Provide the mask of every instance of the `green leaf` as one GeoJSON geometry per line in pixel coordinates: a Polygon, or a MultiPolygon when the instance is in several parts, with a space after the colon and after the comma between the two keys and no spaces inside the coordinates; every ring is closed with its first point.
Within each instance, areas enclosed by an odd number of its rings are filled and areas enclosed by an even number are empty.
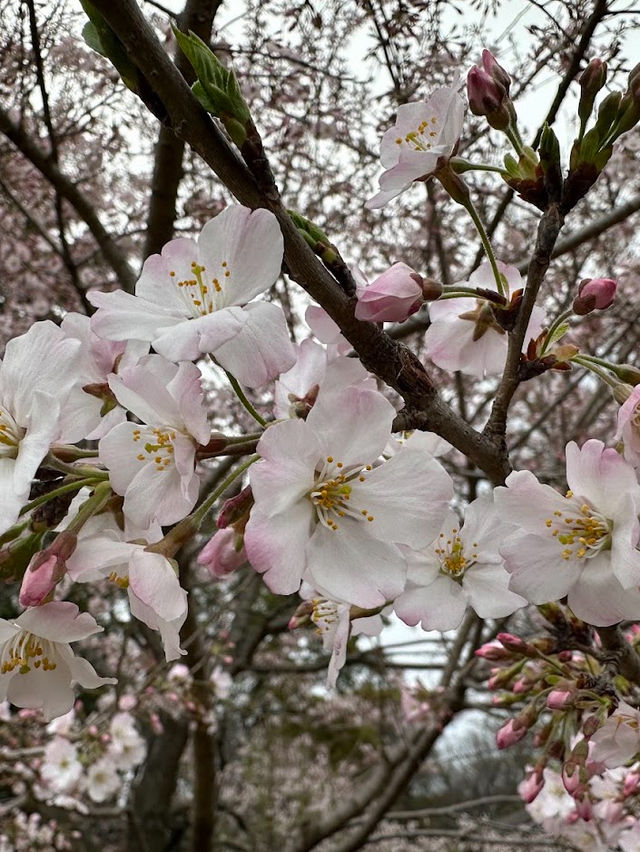
{"type": "MultiPolygon", "coordinates": [[[[250,112],[242,94],[234,72],[226,68],[215,55],[206,43],[191,31],[187,35],[174,28],[174,34],[181,49],[193,67],[198,79],[192,88],[194,94],[205,109],[223,120],[232,118],[244,126],[250,119],[250,112]]],[[[235,141],[235,137],[241,135],[236,132],[231,134],[235,141]]]]}
{"type": "Polygon", "coordinates": [[[111,61],[118,72],[124,84],[131,90],[138,93],[139,71],[133,62],[129,59],[123,44],[96,8],[87,0],[80,0],[82,6],[90,21],[83,29],[82,35],[89,47],[111,61]]]}

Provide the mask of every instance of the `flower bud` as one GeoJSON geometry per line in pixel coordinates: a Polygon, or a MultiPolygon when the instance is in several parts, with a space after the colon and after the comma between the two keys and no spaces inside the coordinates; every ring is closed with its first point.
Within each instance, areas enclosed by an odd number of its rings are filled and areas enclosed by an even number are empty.
{"type": "Polygon", "coordinates": [[[542,767],[535,767],[533,770],[518,787],[518,792],[525,803],[529,804],[533,802],[544,786],[544,780],[542,771],[542,767]]]}
{"type": "Polygon", "coordinates": [[[552,691],[548,694],[546,704],[548,708],[553,710],[564,709],[568,703],[569,704],[573,696],[572,692],[568,690],[561,690],[557,689],[552,691]]]}
{"type": "Polygon", "coordinates": [[[492,641],[484,644],[474,652],[476,656],[492,661],[497,661],[507,659],[512,655],[493,640],[492,641]]]}
{"type": "Polygon", "coordinates": [[[23,577],[19,598],[22,607],[38,606],[44,603],[66,572],[66,561],[73,553],[77,545],[77,536],[73,533],[66,530],[58,535],[51,545],[33,556],[23,577]]]}
{"type": "Polygon", "coordinates": [[[511,719],[499,729],[496,735],[496,742],[499,749],[504,749],[520,741],[526,735],[528,728],[523,726],[518,728],[515,727],[515,721],[511,719]]]}
{"type": "Polygon", "coordinates": [[[496,129],[503,130],[508,128],[510,121],[510,112],[507,106],[507,93],[505,87],[490,76],[484,69],[474,66],[469,72],[467,78],[467,94],[471,111],[474,115],[486,117],[489,124],[496,129]]]}
{"type": "Polygon", "coordinates": [[[247,561],[247,557],[242,536],[238,536],[233,527],[229,526],[218,531],[208,542],[197,557],[198,564],[206,566],[213,578],[218,579],[224,578],[240,567],[247,561]]]}
{"type": "Polygon", "coordinates": [[[405,263],[400,262],[393,265],[369,285],[363,273],[356,267],[352,268],[356,282],[357,304],[355,310],[355,317],[360,320],[374,322],[402,322],[419,309],[424,301],[423,292],[423,279],[405,263]]]}
{"type": "Polygon", "coordinates": [[[587,66],[579,78],[579,82],[581,89],[581,93],[578,111],[579,117],[584,125],[588,120],[592,112],[596,96],[605,84],[607,75],[607,64],[598,58],[594,58],[587,66]]]}
{"type": "Polygon", "coordinates": [[[509,94],[511,79],[507,72],[497,61],[492,53],[488,49],[484,49],[482,53],[482,58],[483,68],[486,73],[490,75],[495,82],[503,86],[507,94],[509,94]]]}
{"type": "Polygon", "coordinates": [[[617,283],[614,279],[600,278],[594,279],[583,279],[580,283],[578,289],[578,295],[573,302],[573,309],[574,313],[580,316],[586,315],[594,310],[604,310],[612,304],[614,300],[617,288],[617,283]]]}
{"type": "Polygon", "coordinates": [[[237,495],[225,501],[217,521],[217,525],[219,529],[223,529],[231,525],[248,519],[249,512],[254,502],[251,486],[249,484],[237,495]]]}

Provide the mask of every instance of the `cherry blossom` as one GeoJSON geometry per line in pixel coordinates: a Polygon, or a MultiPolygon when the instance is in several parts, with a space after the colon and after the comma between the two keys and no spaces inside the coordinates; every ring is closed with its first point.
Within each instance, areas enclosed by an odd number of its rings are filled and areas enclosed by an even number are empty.
{"type": "Polygon", "coordinates": [[[76,582],[89,582],[105,578],[127,591],[131,614],[150,628],[160,632],[167,661],[175,659],[184,653],[180,648],[179,631],[187,615],[186,592],[181,588],[173,563],[162,554],[146,550],[145,544],[124,542],[122,531],[107,516],[101,516],[86,526],[79,539],[77,548],[67,563],[69,576],[76,582]]]}
{"type": "Polygon", "coordinates": [[[239,205],[233,205],[205,224],[197,241],[181,238],[170,241],[160,254],[146,259],[134,296],[121,290],[109,293],[92,291],[88,298],[99,309],[92,319],[92,327],[100,337],[117,341],[135,339],[149,341],[158,353],[173,361],[195,360],[205,353],[212,353],[220,365],[235,376],[241,384],[253,387],[264,384],[294,364],[294,356],[282,309],[273,303],[252,300],[274,284],[280,272],[283,253],[282,237],[275,215],[264,209],[252,210],[239,205]]]}
{"type": "Polygon", "coordinates": [[[197,558],[198,564],[205,566],[214,578],[220,579],[229,575],[246,563],[247,557],[241,536],[238,544],[238,536],[233,527],[229,526],[216,532],[203,548],[197,558]]]}
{"type": "Polygon", "coordinates": [[[572,441],[566,449],[568,492],[564,497],[547,485],[541,484],[530,471],[515,471],[507,477],[506,486],[495,489],[496,506],[504,520],[519,526],[519,530],[505,540],[500,549],[512,578],[510,588],[534,603],[553,601],[568,595],[569,606],[578,617],[592,624],[606,626],[628,618],[640,618],[640,553],[636,548],[640,535],[638,516],[640,508],[640,490],[634,469],[614,450],[606,448],[601,441],[589,440],[580,448],[572,441]]]}
{"type": "Polygon", "coordinates": [[[494,509],[491,497],[479,497],[465,509],[465,523],[461,528],[457,515],[451,511],[447,514],[438,537],[425,551],[408,553],[409,572],[407,588],[395,601],[394,608],[399,617],[411,627],[420,621],[423,629],[444,631],[456,628],[460,623],[468,606],[472,607],[481,618],[500,618],[510,614],[527,603],[525,599],[508,589],[509,576],[498,550],[501,539],[513,528],[501,521],[494,509]]]}
{"type": "Polygon", "coordinates": [[[44,761],[40,769],[41,778],[54,793],[63,793],[70,792],[75,786],[83,772],[82,764],[78,761],[77,747],[64,737],[56,736],[46,745],[44,753],[44,761]]]}
{"type": "Polygon", "coordinates": [[[143,423],[124,422],[117,425],[99,442],[99,460],[109,469],[111,485],[116,493],[124,496],[124,514],[145,529],[152,523],[169,524],[181,520],[193,507],[198,497],[199,478],[195,471],[195,452],[197,444],[207,444],[210,433],[202,397],[200,372],[192,363],[184,362],[177,366],[157,355],[144,357],[138,366],[127,368],[109,378],[109,386],[120,403],[139,418],[143,423]]]}
{"type": "Polygon", "coordinates": [[[121,712],[114,715],[109,726],[109,732],[111,739],[108,749],[108,756],[113,762],[116,768],[122,771],[129,770],[140,764],[146,755],[146,742],[136,729],[134,716],[126,712],[121,712]]]}
{"type": "Polygon", "coordinates": [[[452,493],[452,482],[437,462],[424,453],[405,448],[384,464],[375,465],[388,440],[395,409],[379,393],[365,389],[351,388],[335,393],[320,394],[306,421],[292,420],[268,427],[257,447],[262,460],[250,468],[250,479],[255,501],[245,533],[245,544],[250,562],[274,592],[285,594],[297,591],[303,577],[324,596],[368,608],[379,606],[396,597],[404,587],[406,560],[395,544],[423,547],[435,537],[452,493]]]}
{"type": "Polygon", "coordinates": [[[74,441],[84,437],[83,428],[78,428],[65,412],[65,404],[74,389],[81,393],[77,383],[80,361],[80,342],[66,339],[59,328],[49,321],[34,324],[27,333],[11,340],[6,347],[4,359],[0,365],[0,535],[14,524],[22,507],[28,499],[31,482],[41,462],[54,442],[74,441]]]}
{"type": "Polygon", "coordinates": [[[117,793],[121,786],[121,779],[117,771],[114,763],[109,757],[104,757],[89,766],[86,777],[86,786],[87,792],[92,801],[99,803],[106,801],[117,793]]]}
{"type": "Polygon", "coordinates": [[[114,684],[116,679],[99,677],[91,664],[81,657],[76,657],[69,644],[102,631],[91,614],[81,613],[75,604],[65,601],[55,601],[27,610],[12,622],[0,618],[0,700],[7,700],[20,707],[41,708],[47,721],[72,709],[74,698],[72,684],[77,683],[88,690],[107,684],[114,684]]]}
{"type": "Polygon", "coordinates": [[[395,124],[383,134],[380,147],[380,161],[385,170],[379,179],[380,191],[366,203],[366,207],[373,209],[382,207],[410,186],[414,181],[431,176],[439,165],[452,155],[462,132],[464,113],[464,103],[454,87],[443,87],[436,90],[427,102],[418,102],[403,104],[398,107],[395,124]]]}
{"type": "MultiPolygon", "coordinates": [[[[498,324],[488,299],[465,298],[439,299],[429,304],[430,325],[425,336],[425,350],[427,355],[437,366],[449,371],[460,371],[481,378],[485,375],[500,373],[505,363],[508,341],[506,331],[498,324]]],[[[485,262],[465,281],[459,284],[469,287],[495,290],[496,284],[489,262],[485,262]]],[[[498,261],[497,265],[506,287],[507,295],[521,288],[523,284],[520,274],[516,268],[498,261]]],[[[539,335],[544,321],[544,310],[535,306],[525,335],[524,346],[539,335]]]]}

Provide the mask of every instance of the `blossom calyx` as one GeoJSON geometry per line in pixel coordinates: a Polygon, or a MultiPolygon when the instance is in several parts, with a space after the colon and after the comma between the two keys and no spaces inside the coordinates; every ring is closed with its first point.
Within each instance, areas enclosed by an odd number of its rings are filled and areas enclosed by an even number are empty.
{"type": "Polygon", "coordinates": [[[20,605],[24,607],[40,606],[48,600],[56,585],[66,573],[66,561],[75,550],[77,543],[77,536],[72,532],[66,530],[61,532],[50,546],[34,555],[31,560],[23,577],[19,597],[20,605]]]}
{"type": "Polygon", "coordinates": [[[606,278],[596,278],[594,279],[584,279],[580,282],[578,290],[578,295],[573,302],[573,310],[576,315],[583,316],[595,310],[604,310],[609,307],[613,303],[618,284],[615,280],[606,278]]]}

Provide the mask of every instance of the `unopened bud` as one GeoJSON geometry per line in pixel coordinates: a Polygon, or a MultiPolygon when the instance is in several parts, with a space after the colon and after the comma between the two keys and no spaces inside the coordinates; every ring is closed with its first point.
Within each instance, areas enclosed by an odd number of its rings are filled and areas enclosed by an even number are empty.
{"type": "Polygon", "coordinates": [[[502,85],[508,94],[510,89],[511,79],[508,73],[497,61],[494,55],[488,49],[484,49],[482,53],[482,60],[483,68],[491,77],[494,81],[502,85]]]}
{"type": "Polygon", "coordinates": [[[580,316],[586,315],[594,310],[604,310],[612,304],[614,300],[617,288],[617,283],[615,280],[606,278],[596,278],[594,279],[583,279],[580,283],[578,289],[578,295],[573,302],[573,312],[580,316]]]}
{"type": "Polygon", "coordinates": [[[288,623],[288,629],[293,630],[310,622],[313,611],[313,602],[310,600],[305,600],[299,605],[288,623]]]}
{"type": "Polygon", "coordinates": [[[77,545],[77,536],[66,529],[44,550],[37,553],[33,556],[23,577],[19,597],[20,604],[24,607],[37,606],[43,604],[67,571],[66,561],[73,553],[77,545]]]}
{"type": "Polygon", "coordinates": [[[594,58],[588,65],[579,78],[579,82],[581,89],[581,95],[578,110],[578,114],[583,124],[586,124],[592,112],[596,96],[606,83],[607,73],[607,64],[598,58],[594,58]]]}
{"type": "Polygon", "coordinates": [[[632,365],[626,364],[617,365],[613,370],[618,377],[623,382],[633,386],[640,384],[640,369],[632,365]]]}
{"type": "Polygon", "coordinates": [[[475,66],[469,72],[467,78],[467,91],[470,109],[473,114],[479,116],[485,116],[490,126],[502,131],[506,130],[510,123],[510,112],[507,106],[507,93],[505,87],[500,83],[495,81],[485,70],[475,66]]]}
{"type": "Polygon", "coordinates": [[[237,495],[225,501],[217,521],[217,525],[219,529],[223,529],[244,519],[248,518],[248,514],[254,502],[251,486],[249,484],[237,495]]]}
{"type": "Polygon", "coordinates": [[[557,689],[552,691],[548,694],[546,704],[548,708],[553,710],[564,709],[571,701],[573,694],[570,690],[561,690],[557,689]]]}

